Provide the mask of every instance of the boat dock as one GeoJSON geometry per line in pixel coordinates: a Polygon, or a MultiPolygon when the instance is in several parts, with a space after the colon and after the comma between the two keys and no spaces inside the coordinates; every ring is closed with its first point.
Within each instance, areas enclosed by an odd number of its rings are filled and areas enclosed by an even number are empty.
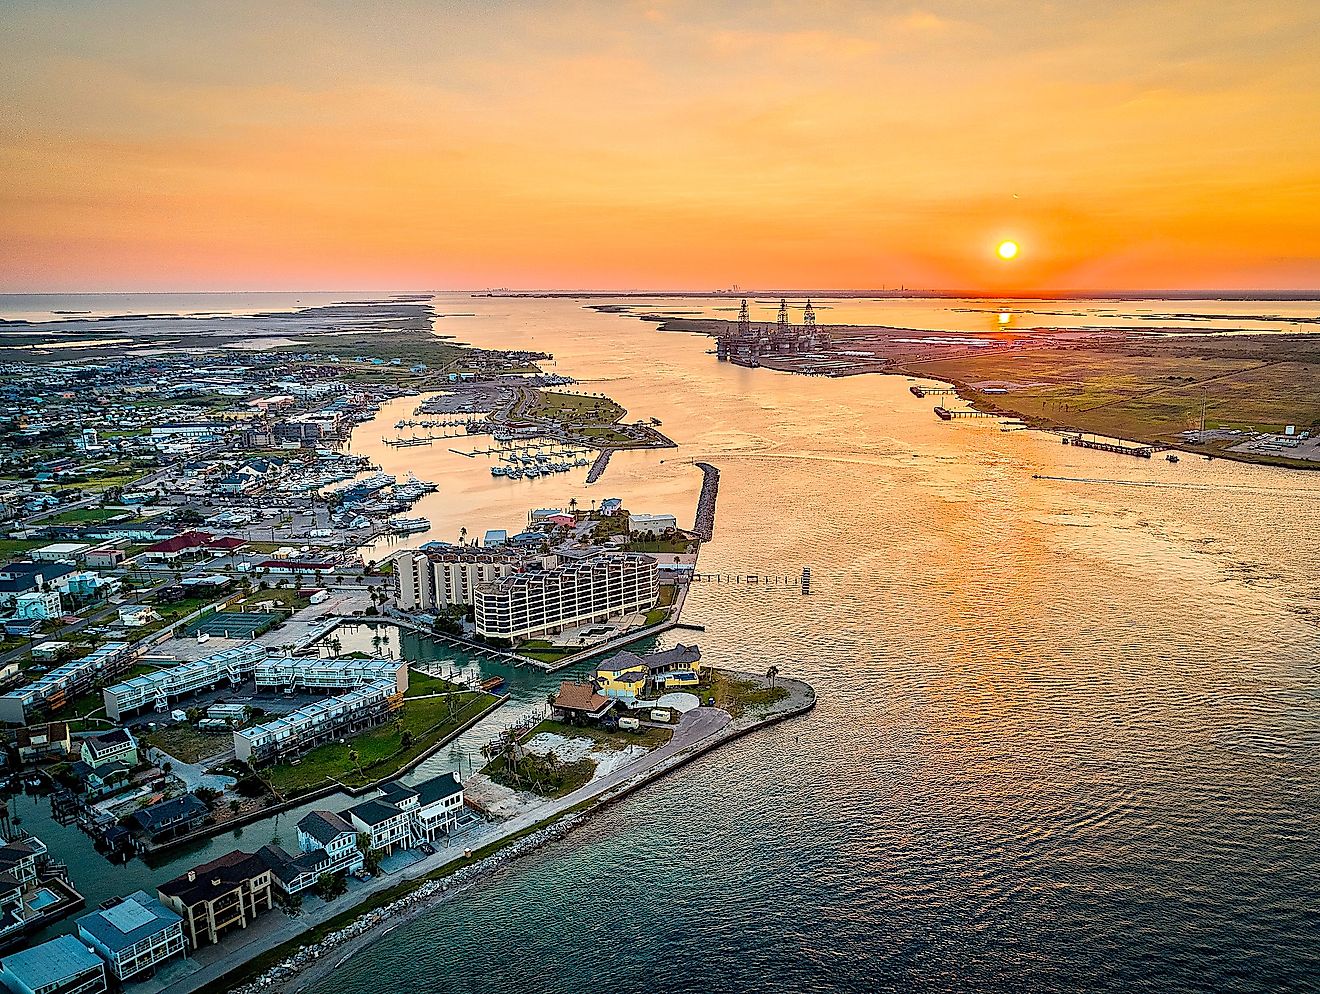
{"type": "Polygon", "coordinates": [[[929,395],[935,395],[956,394],[956,388],[952,387],[926,387],[913,385],[908,388],[912,394],[919,398],[923,398],[929,395]]]}

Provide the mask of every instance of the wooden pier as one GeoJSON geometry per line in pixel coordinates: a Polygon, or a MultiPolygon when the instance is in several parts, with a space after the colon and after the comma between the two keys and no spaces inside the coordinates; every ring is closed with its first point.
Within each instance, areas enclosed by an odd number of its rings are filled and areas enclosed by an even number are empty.
{"type": "Polygon", "coordinates": [[[1066,435],[1062,436],[1062,444],[1069,444],[1082,448],[1103,451],[1149,459],[1158,450],[1153,446],[1133,446],[1086,439],[1079,434],[1075,436],[1066,435]]]}
{"type": "Polygon", "coordinates": [[[994,413],[968,409],[951,410],[941,406],[935,406],[934,413],[941,419],[947,421],[959,418],[996,418],[1002,416],[994,413]]]}
{"type": "Polygon", "coordinates": [[[908,388],[912,394],[920,399],[930,395],[937,395],[956,394],[956,388],[952,387],[924,387],[917,385],[913,385],[908,388]]]}

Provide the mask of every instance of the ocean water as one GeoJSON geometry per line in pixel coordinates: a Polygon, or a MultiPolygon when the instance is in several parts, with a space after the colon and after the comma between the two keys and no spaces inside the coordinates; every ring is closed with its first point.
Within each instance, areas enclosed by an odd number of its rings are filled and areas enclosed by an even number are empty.
{"type": "MultiPolygon", "coordinates": [[[[441,485],[417,507],[434,525],[409,543],[520,526],[529,508],[622,497],[631,509],[691,516],[700,485],[699,458],[722,468],[715,540],[702,551],[702,571],[745,579],[694,587],[685,619],[706,625],[699,644],[715,665],[762,672],[770,663],[815,685],[820,704],[810,715],[742,739],[625,799],[569,835],[394,931],[318,985],[316,993],[640,991],[1299,991],[1320,989],[1320,577],[1320,475],[1185,458],[1177,465],[1063,447],[1049,434],[1003,431],[995,420],[940,423],[899,377],[808,378],[717,363],[709,340],[563,299],[472,298],[455,294],[436,297],[436,330],[482,346],[547,350],[583,392],[604,392],[681,443],[677,450],[619,454],[595,486],[580,473],[517,482],[491,478],[486,457],[383,445],[417,400],[401,399],[355,431],[350,445],[399,475],[410,470],[441,485]],[[748,575],[795,576],[811,565],[812,593],[744,581],[748,575]]],[[[180,872],[137,864],[101,873],[94,859],[72,869],[91,898],[180,872]]],[[[864,317],[900,306],[914,328],[1000,319],[952,309],[977,302],[878,302],[864,317]]],[[[173,857],[189,864],[238,846],[249,850],[293,829],[294,812],[173,857]]],[[[458,667],[468,661],[405,638],[400,651],[458,667]]],[[[1314,315],[1312,304],[1243,302],[1245,312],[1314,315]]],[[[545,699],[542,685],[519,670],[514,707],[545,699]]],[[[677,312],[729,303],[661,298],[640,309],[677,312]]],[[[1124,301],[1114,307],[1183,313],[1188,301],[1124,301]]],[[[45,838],[41,802],[24,797],[15,808],[45,838]]],[[[436,767],[461,765],[477,738],[435,757],[436,767]]],[[[218,311],[241,303],[213,297],[175,309],[218,311]]],[[[135,313],[167,312],[165,301],[134,300],[135,313]]]]}
{"type": "Polygon", "coordinates": [[[491,480],[486,462],[435,448],[394,450],[380,444],[411,400],[354,433],[353,448],[442,485],[421,507],[439,538],[517,526],[528,508],[621,495],[631,509],[691,515],[704,458],[723,470],[715,540],[702,551],[703,572],[792,576],[811,565],[813,593],[743,582],[696,585],[686,619],[707,626],[700,646],[714,664],[760,672],[772,663],[818,688],[815,712],[732,744],[615,805],[575,832],[393,932],[318,986],[318,994],[429,992],[1018,990],[1313,991],[1320,982],[1320,702],[1320,595],[1315,564],[1320,534],[1320,476],[1188,458],[1176,465],[1062,447],[1052,435],[1002,431],[994,420],[944,424],[895,377],[807,378],[716,363],[706,337],[658,333],[652,324],[567,301],[444,298],[437,328],[480,345],[546,349],[585,392],[607,392],[638,417],[659,418],[680,449],[616,457],[604,479],[491,480]]]}

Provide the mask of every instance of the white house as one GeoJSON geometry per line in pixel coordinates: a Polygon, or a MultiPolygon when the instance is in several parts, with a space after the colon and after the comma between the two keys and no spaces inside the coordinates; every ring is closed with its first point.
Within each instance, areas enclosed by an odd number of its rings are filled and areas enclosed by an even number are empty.
{"type": "Polygon", "coordinates": [[[53,591],[32,591],[20,594],[15,599],[15,617],[20,619],[47,620],[59,617],[63,613],[60,593],[53,591]]]}
{"type": "Polygon", "coordinates": [[[657,534],[669,529],[677,529],[677,522],[674,514],[655,514],[629,513],[629,531],[633,533],[652,532],[657,534]]]}
{"type": "Polygon", "coordinates": [[[326,855],[326,865],[320,872],[355,872],[363,867],[364,856],[358,845],[356,828],[340,815],[329,811],[314,811],[300,819],[297,825],[299,849],[305,853],[323,851],[326,855]]]}
{"type": "Polygon", "coordinates": [[[120,727],[81,741],[80,758],[95,770],[109,763],[121,762],[130,767],[138,765],[138,749],[136,741],[130,732],[120,727]]]}
{"type": "Polygon", "coordinates": [[[348,810],[349,820],[356,830],[370,836],[370,850],[383,850],[386,856],[398,849],[409,849],[414,844],[413,831],[413,814],[383,800],[373,799],[356,805],[348,810]]]}

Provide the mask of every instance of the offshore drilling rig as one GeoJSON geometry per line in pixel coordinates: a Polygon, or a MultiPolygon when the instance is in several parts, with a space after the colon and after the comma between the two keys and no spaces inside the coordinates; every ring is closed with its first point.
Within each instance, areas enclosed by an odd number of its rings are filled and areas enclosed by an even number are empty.
{"type": "Polygon", "coordinates": [[[780,355],[788,356],[826,347],[831,343],[827,329],[818,326],[814,309],[810,299],[806,301],[801,324],[793,325],[786,298],[781,298],[777,319],[774,323],[751,323],[747,299],[742,300],[736,327],[728,327],[717,334],[717,358],[742,365],[759,366],[761,357],[780,355]]]}

